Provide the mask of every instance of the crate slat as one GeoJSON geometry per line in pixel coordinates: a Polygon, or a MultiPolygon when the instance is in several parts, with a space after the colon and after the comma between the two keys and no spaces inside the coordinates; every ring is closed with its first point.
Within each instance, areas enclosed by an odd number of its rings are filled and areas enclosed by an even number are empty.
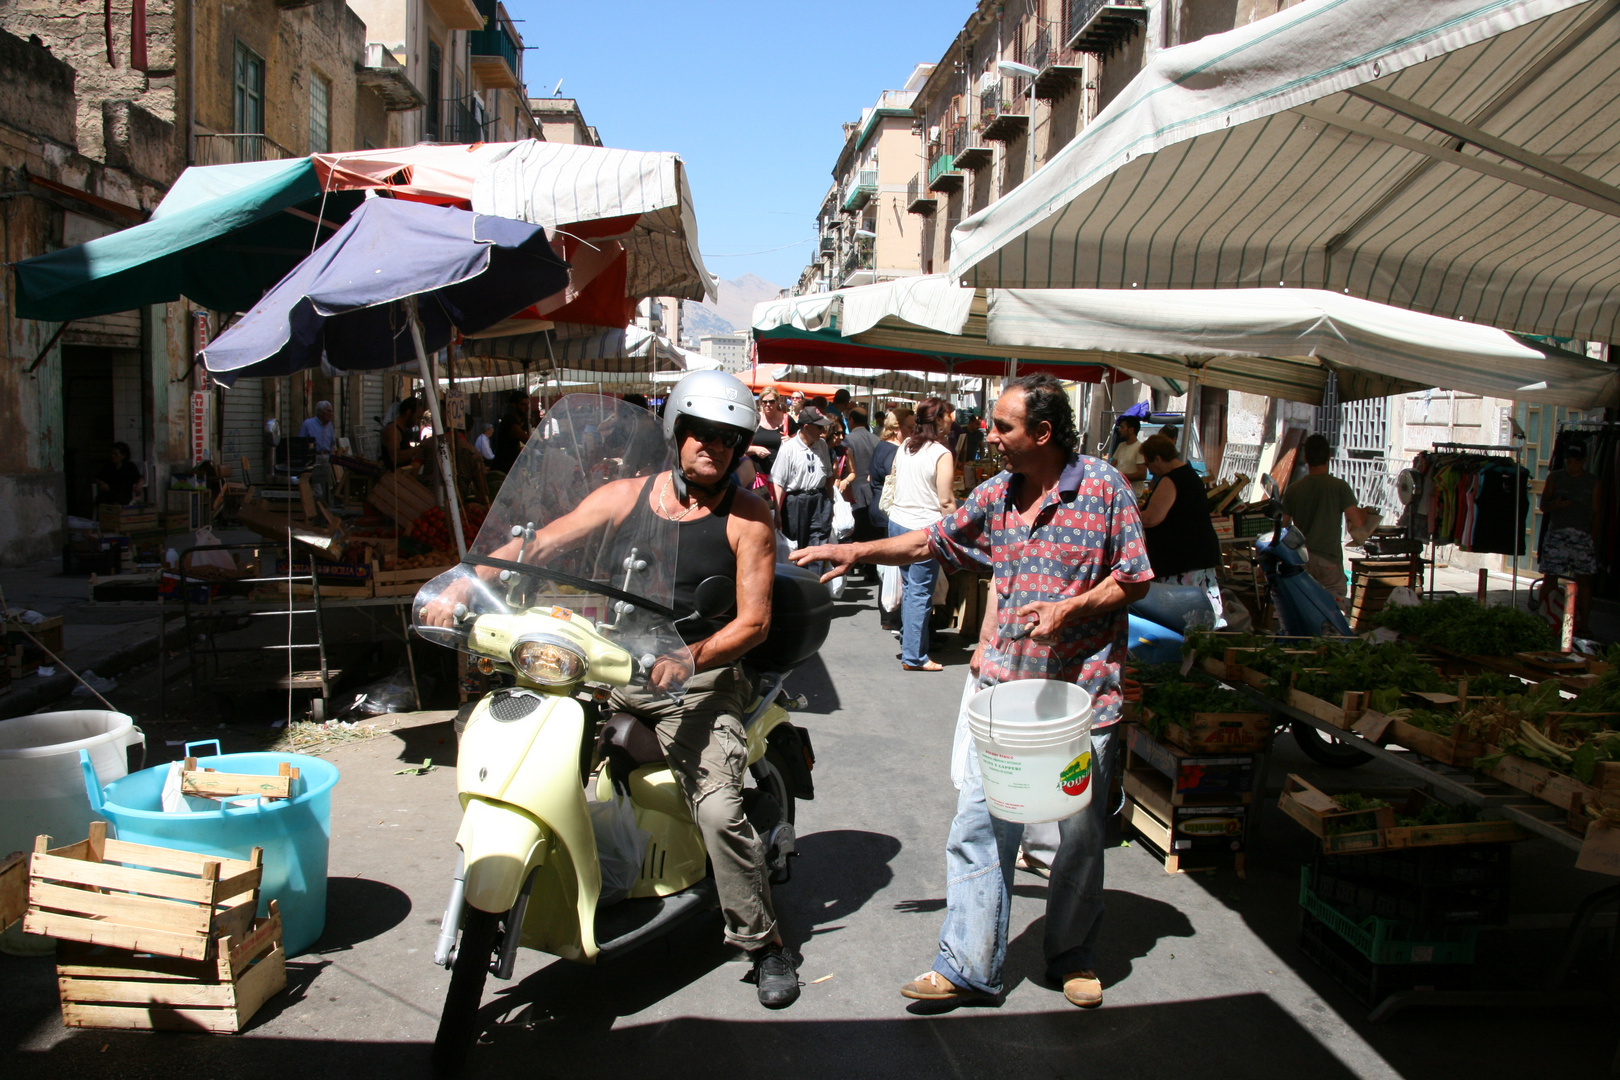
{"type": "Polygon", "coordinates": [[[23,921],[24,932],[141,952],[150,952],[201,960],[205,960],[211,941],[207,936],[135,927],[110,922],[30,909],[23,921]]]}
{"type": "Polygon", "coordinates": [[[62,976],[59,971],[59,988],[62,1002],[115,1005],[130,1004],[177,1007],[235,1007],[236,989],[232,985],[168,980],[157,981],[131,978],[102,979],[62,976]]]}
{"type": "Polygon", "coordinates": [[[37,880],[30,885],[29,902],[34,908],[83,916],[94,916],[141,928],[204,936],[209,932],[210,910],[198,905],[142,896],[111,893],[98,893],[37,880]]]}
{"type": "Polygon", "coordinates": [[[35,881],[47,880],[150,895],[199,904],[213,902],[214,874],[205,870],[204,876],[196,878],[129,868],[117,865],[64,858],[36,852],[31,858],[30,877],[35,881]]]}

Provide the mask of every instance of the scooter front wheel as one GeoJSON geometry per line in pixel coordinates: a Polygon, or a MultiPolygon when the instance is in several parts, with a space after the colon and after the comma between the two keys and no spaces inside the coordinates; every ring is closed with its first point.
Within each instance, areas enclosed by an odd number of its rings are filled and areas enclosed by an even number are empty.
{"type": "Polygon", "coordinates": [[[432,1054],[433,1073],[440,1077],[454,1077],[461,1071],[477,1033],[477,1013],[496,944],[501,916],[469,907],[465,911],[461,936],[451,971],[451,977],[432,1054]]]}

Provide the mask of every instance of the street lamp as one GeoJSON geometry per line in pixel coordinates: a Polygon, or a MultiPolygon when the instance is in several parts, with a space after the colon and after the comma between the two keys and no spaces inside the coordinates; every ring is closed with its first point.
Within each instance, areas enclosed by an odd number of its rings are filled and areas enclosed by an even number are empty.
{"type": "Polygon", "coordinates": [[[1039,70],[1029,65],[1009,60],[1000,60],[997,64],[998,74],[1007,77],[1024,77],[1028,83],[1028,126],[1027,133],[1028,147],[1025,180],[1029,179],[1034,170],[1034,115],[1035,81],[1039,74],[1039,70]]]}

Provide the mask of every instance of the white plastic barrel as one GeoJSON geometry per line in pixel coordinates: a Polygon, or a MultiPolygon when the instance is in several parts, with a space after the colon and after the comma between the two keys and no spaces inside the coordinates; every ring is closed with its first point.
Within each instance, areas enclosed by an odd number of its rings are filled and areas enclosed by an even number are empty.
{"type": "Polygon", "coordinates": [[[1061,820],[1082,811],[1091,801],[1091,738],[1092,704],[1090,695],[1075,684],[1052,680],[1016,680],[980,690],[968,703],[968,724],[978,750],[985,798],[991,814],[1006,821],[1028,824],[1061,820]]]}
{"type": "MultiPolygon", "coordinates": [[[[128,774],[126,747],[146,741],[127,714],[100,710],[83,710],[31,715],[0,721],[0,858],[13,851],[32,851],[37,834],[51,835],[59,846],[84,840],[90,821],[100,819],[90,806],[80,765],[79,750],[86,750],[102,783],[109,783],[128,774]]],[[[53,939],[24,935],[16,927],[0,937],[0,951],[18,954],[46,954],[54,949],[53,939]]]]}

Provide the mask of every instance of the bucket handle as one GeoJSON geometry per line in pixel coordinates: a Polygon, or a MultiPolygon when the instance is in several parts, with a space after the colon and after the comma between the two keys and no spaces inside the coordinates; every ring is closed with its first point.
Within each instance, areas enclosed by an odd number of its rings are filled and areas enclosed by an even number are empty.
{"type": "Polygon", "coordinates": [[[147,742],[145,734],[138,726],[131,725],[130,733],[123,739],[123,747],[126,751],[129,746],[139,743],[141,750],[139,768],[135,771],[141,771],[145,768],[147,752],[147,742]]]}
{"type": "Polygon", "coordinates": [[[92,810],[99,815],[103,815],[104,802],[100,783],[87,750],[81,748],[78,752],[81,769],[84,776],[88,798],[92,810]]]}
{"type": "Polygon", "coordinates": [[[183,757],[190,757],[197,756],[192,753],[192,747],[209,745],[212,744],[214,748],[214,756],[223,756],[223,751],[219,741],[216,737],[215,739],[191,741],[184,744],[184,752],[183,757]]]}

